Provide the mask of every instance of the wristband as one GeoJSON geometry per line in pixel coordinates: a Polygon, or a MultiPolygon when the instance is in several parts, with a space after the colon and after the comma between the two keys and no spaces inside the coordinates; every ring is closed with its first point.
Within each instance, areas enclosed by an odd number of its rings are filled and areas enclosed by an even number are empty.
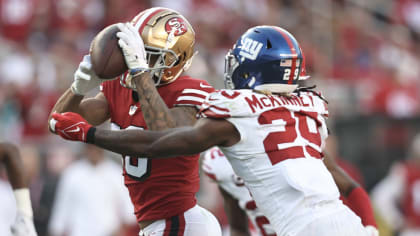
{"type": "Polygon", "coordinates": [[[19,210],[25,215],[32,218],[33,216],[33,212],[31,204],[29,188],[22,188],[20,189],[16,189],[13,191],[16,201],[16,205],[18,210],[19,210]]]}
{"type": "Polygon", "coordinates": [[[93,144],[94,144],[95,140],[95,135],[96,129],[95,127],[91,127],[88,131],[86,137],[86,143],[93,144]]]}

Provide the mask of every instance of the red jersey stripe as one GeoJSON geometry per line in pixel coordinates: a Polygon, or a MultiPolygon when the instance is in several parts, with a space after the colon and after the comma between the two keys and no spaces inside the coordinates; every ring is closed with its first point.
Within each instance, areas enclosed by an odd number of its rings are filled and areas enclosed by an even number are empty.
{"type": "Polygon", "coordinates": [[[176,236],[183,236],[185,231],[186,226],[184,213],[183,212],[180,216],[179,214],[179,228],[178,235],[176,236]]]}

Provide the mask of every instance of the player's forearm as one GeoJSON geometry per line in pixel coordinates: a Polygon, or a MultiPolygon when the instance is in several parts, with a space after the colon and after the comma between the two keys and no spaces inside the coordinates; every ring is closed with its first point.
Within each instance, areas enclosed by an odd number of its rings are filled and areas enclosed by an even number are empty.
{"type": "Polygon", "coordinates": [[[149,130],[162,130],[170,128],[176,127],[176,120],[171,114],[170,110],[165,103],[158,93],[154,82],[150,74],[146,72],[140,75],[134,79],[135,82],[144,119],[149,130]]]}
{"type": "Polygon", "coordinates": [[[147,149],[152,143],[165,134],[165,132],[156,132],[133,130],[115,131],[99,129],[96,129],[92,143],[97,146],[110,151],[124,155],[137,156],[145,156],[147,149]]]}
{"type": "Polygon", "coordinates": [[[204,143],[192,133],[190,128],[182,127],[184,128],[169,129],[162,131],[148,131],[132,130],[114,131],[97,129],[95,132],[92,144],[97,146],[120,154],[134,156],[143,156],[149,158],[161,158],[182,155],[189,155],[199,153],[214,145],[204,143]]]}
{"type": "Polygon", "coordinates": [[[341,194],[345,197],[347,197],[355,188],[359,187],[359,184],[352,179],[343,169],[337,166],[334,170],[330,170],[335,182],[336,183],[341,194]]]}
{"type": "Polygon", "coordinates": [[[80,108],[80,104],[84,97],[80,95],[77,95],[72,92],[70,88],[69,88],[58,100],[52,110],[49,119],[51,119],[51,114],[54,112],[58,113],[69,112],[74,112],[80,114],[81,112],[80,108]]]}
{"type": "Polygon", "coordinates": [[[94,134],[92,144],[110,151],[124,155],[137,156],[142,156],[150,158],[164,157],[168,157],[180,154],[187,154],[190,152],[186,144],[182,145],[178,145],[176,142],[177,138],[161,139],[163,137],[171,133],[176,132],[177,129],[168,129],[164,131],[150,131],[130,130],[116,131],[97,129],[94,134]]]}
{"type": "Polygon", "coordinates": [[[25,178],[23,168],[23,164],[18,150],[14,145],[6,143],[0,143],[0,159],[4,164],[6,168],[10,183],[11,184],[13,189],[17,189],[26,188],[27,184],[25,178]]]}
{"type": "Polygon", "coordinates": [[[345,197],[355,188],[359,187],[359,184],[352,179],[342,168],[338,166],[338,165],[332,157],[326,155],[323,161],[325,165],[331,174],[341,194],[345,197]]]}

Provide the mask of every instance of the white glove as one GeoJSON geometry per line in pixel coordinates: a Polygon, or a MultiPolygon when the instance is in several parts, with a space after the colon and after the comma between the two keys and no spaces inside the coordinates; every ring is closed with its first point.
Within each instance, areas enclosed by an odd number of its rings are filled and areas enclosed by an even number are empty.
{"type": "Polygon", "coordinates": [[[15,221],[11,227],[11,232],[13,236],[37,236],[37,235],[32,218],[32,217],[27,216],[23,213],[20,211],[18,211],[16,216],[15,221]]]}
{"type": "Polygon", "coordinates": [[[379,232],[374,226],[368,225],[369,226],[365,226],[365,230],[366,230],[368,236],[379,236],[379,232]]]}
{"type": "Polygon", "coordinates": [[[118,43],[122,50],[124,55],[125,61],[130,71],[130,75],[134,75],[140,72],[147,71],[149,68],[146,58],[146,53],[143,41],[139,33],[132,24],[128,23],[123,24],[123,23],[116,24],[121,31],[116,34],[119,39],[118,43]]]}
{"type": "Polygon", "coordinates": [[[92,68],[91,59],[90,60],[90,55],[85,55],[80,63],[78,68],[74,74],[74,81],[71,87],[72,92],[75,94],[84,96],[87,93],[93,89],[99,86],[104,80],[100,79],[95,73],[92,68]]]}

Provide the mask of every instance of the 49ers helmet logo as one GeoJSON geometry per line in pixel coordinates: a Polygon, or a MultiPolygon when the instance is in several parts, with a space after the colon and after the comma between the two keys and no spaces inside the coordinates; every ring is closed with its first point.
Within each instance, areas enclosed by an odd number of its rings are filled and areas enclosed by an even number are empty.
{"type": "Polygon", "coordinates": [[[179,36],[182,35],[188,31],[188,29],[184,20],[180,17],[173,17],[166,22],[165,26],[165,30],[168,34],[173,30],[174,30],[174,34],[175,36],[179,36]]]}

